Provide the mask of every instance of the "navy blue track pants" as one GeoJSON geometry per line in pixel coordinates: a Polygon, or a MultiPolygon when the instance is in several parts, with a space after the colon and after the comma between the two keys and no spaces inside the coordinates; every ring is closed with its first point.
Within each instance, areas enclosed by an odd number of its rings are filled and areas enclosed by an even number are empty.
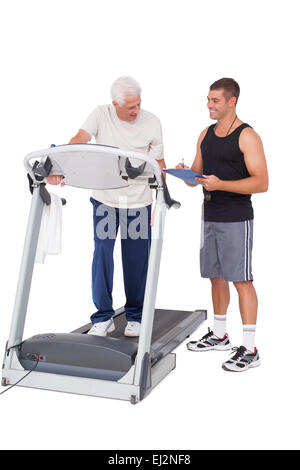
{"type": "Polygon", "coordinates": [[[114,266],[113,255],[116,237],[120,226],[124,286],[126,298],[125,310],[127,320],[140,322],[142,313],[151,241],[151,229],[150,225],[151,215],[151,205],[136,209],[123,209],[113,208],[91,198],[93,206],[94,238],[94,251],[92,269],[92,288],[93,300],[97,310],[91,317],[92,323],[109,320],[114,314],[112,294],[114,266]]]}

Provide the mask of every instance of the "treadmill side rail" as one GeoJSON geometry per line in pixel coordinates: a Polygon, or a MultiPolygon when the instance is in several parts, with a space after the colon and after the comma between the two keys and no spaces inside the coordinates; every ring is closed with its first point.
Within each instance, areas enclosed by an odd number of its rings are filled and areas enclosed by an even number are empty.
{"type": "Polygon", "coordinates": [[[151,243],[150,255],[149,259],[147,276],[142,314],[141,329],[136,364],[136,372],[134,382],[136,385],[141,383],[141,377],[143,373],[143,361],[146,353],[150,354],[150,349],[154,317],[156,296],[158,281],[161,257],[166,210],[166,206],[163,199],[163,190],[159,188],[157,196],[157,203],[155,217],[155,221],[153,229],[153,237],[151,243]]]}
{"type": "Polygon", "coordinates": [[[32,199],[23,252],[19,275],[11,326],[9,338],[7,347],[10,348],[18,344],[22,341],[26,317],[29,296],[33,272],[36,253],[44,203],[41,197],[38,186],[33,191],[32,199]]]}

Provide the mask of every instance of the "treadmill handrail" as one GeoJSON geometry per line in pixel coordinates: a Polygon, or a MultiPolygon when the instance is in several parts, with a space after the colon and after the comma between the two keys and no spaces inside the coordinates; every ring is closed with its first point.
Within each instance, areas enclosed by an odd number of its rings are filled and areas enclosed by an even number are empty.
{"type": "Polygon", "coordinates": [[[156,160],[145,153],[141,152],[120,149],[115,147],[111,147],[99,144],[67,144],[44,149],[27,154],[24,159],[24,165],[27,171],[35,181],[35,176],[32,170],[33,167],[30,163],[31,160],[35,159],[50,157],[60,153],[82,152],[82,151],[95,153],[100,152],[108,155],[112,155],[117,157],[134,158],[142,160],[152,166],[155,177],[159,186],[163,185],[161,170],[159,165],[156,160]]]}

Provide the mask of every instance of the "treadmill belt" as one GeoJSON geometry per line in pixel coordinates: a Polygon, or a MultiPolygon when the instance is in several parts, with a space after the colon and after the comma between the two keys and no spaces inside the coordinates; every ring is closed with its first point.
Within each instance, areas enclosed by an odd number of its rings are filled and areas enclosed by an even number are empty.
{"type": "MultiPolygon", "coordinates": [[[[155,309],[151,343],[151,352],[150,352],[152,363],[154,363],[172,351],[190,335],[195,331],[202,322],[206,320],[207,316],[206,310],[184,311],[160,309],[155,309]]],[[[123,307],[116,311],[114,318],[115,330],[106,337],[125,341],[136,345],[139,341],[139,337],[128,337],[124,336],[124,332],[127,322],[123,307]]],[[[71,333],[79,333],[84,334],[88,332],[92,325],[90,323],[79,328],[71,333]]]]}
{"type": "MultiPolygon", "coordinates": [[[[187,319],[191,312],[187,311],[182,311],[159,309],[155,309],[155,311],[153,327],[151,343],[159,341],[161,337],[167,335],[167,333],[174,333],[173,329],[183,320],[187,319]]],[[[129,340],[129,341],[138,342],[139,338],[138,337],[132,338],[124,336],[124,332],[127,322],[124,312],[114,317],[115,328],[114,332],[110,333],[108,337],[121,338],[125,338],[129,340]]]]}

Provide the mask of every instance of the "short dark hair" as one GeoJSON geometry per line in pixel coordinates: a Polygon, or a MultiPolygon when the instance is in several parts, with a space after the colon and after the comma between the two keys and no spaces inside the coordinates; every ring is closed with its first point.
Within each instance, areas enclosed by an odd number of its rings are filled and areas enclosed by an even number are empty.
{"type": "Polygon", "coordinates": [[[240,92],[240,88],[238,84],[234,79],[230,78],[223,78],[216,81],[210,86],[210,90],[213,90],[224,89],[224,95],[227,102],[231,97],[236,97],[236,103],[238,100],[240,92]]]}

